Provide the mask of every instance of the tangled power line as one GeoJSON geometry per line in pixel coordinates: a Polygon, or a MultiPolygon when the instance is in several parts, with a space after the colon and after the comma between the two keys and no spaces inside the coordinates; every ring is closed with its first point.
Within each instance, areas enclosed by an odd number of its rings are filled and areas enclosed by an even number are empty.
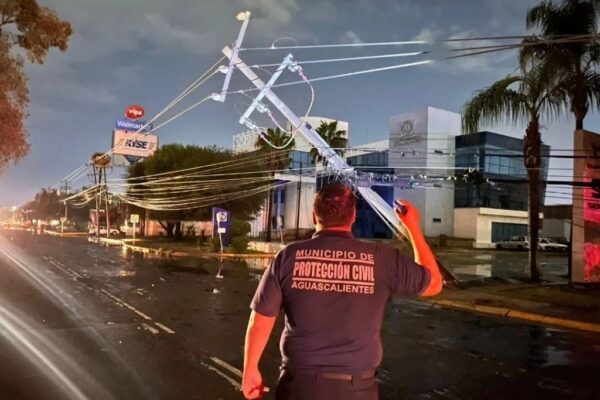
{"type": "MultiPolygon", "coordinates": [[[[300,79],[274,84],[270,88],[276,88],[304,84],[310,87],[310,102],[305,116],[309,115],[314,102],[314,92],[313,83],[424,65],[454,59],[516,49],[533,44],[523,40],[534,37],[538,39],[535,44],[558,44],[584,42],[597,39],[598,34],[590,35],[567,35],[546,37],[534,36],[506,36],[457,38],[435,41],[404,41],[338,44],[275,46],[275,41],[270,47],[239,48],[239,52],[254,52],[273,53],[284,50],[293,50],[361,48],[366,49],[394,46],[426,46],[428,48],[405,52],[394,52],[372,55],[316,59],[312,58],[292,62],[300,79]],[[427,57],[410,62],[355,70],[348,72],[309,78],[304,71],[303,66],[385,60],[406,57],[427,57]],[[486,45],[470,45],[477,42],[484,42],[486,45]],[[495,44],[487,44],[491,41],[504,42],[495,44]]],[[[209,165],[137,177],[107,180],[108,186],[126,203],[153,210],[184,210],[213,205],[234,198],[239,198],[264,192],[279,186],[282,182],[273,182],[274,174],[294,174],[299,171],[289,168],[271,169],[265,168],[250,172],[239,171],[239,166],[264,164],[271,155],[253,154],[232,160],[209,165]]],[[[215,96],[210,94],[177,112],[175,108],[197,91],[218,73],[227,73],[227,67],[221,64],[226,57],[221,57],[135,133],[154,133],[215,96]],[[150,130],[152,124],[157,124],[150,130]]],[[[457,176],[447,172],[461,168],[451,167],[442,161],[439,166],[378,167],[382,169],[406,170],[402,178],[411,178],[419,184],[406,188],[425,187],[432,182],[450,181],[457,176]],[[420,170],[428,170],[427,175],[415,174],[420,170]]],[[[105,190],[95,185],[64,200],[76,207],[83,207],[105,190]]],[[[299,127],[292,127],[291,138],[285,146],[271,144],[262,133],[263,127],[256,126],[257,133],[273,148],[274,153],[285,154],[287,146],[293,139],[299,127]]],[[[249,64],[252,69],[265,71],[271,75],[280,73],[281,63],[249,64]],[[278,68],[273,71],[267,70],[274,67],[278,68]]],[[[90,163],[84,163],[60,181],[76,181],[86,175],[90,163]]],[[[266,105],[259,102],[257,110],[266,115],[272,124],[287,132],[266,105]]],[[[574,154],[550,155],[555,158],[576,158],[588,155],[585,149],[574,150],[561,149],[574,154]]],[[[227,90],[224,94],[234,94],[249,97],[249,93],[256,92],[257,88],[227,90]]],[[[418,162],[428,156],[422,150],[407,155],[407,160],[418,162]]],[[[359,175],[361,169],[376,170],[374,166],[353,166],[359,175]]],[[[315,166],[303,168],[303,173],[317,173],[315,166]]],[[[454,157],[456,154],[434,152],[441,157],[454,157]]],[[[119,147],[113,147],[103,155],[111,156],[119,147]]],[[[512,152],[508,157],[520,157],[512,152]]],[[[240,68],[234,62],[233,68],[240,68]]]]}

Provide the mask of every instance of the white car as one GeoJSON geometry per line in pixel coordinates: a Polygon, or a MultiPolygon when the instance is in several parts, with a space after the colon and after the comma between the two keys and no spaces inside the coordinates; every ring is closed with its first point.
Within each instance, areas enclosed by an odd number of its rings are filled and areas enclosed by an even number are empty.
{"type": "Polygon", "coordinates": [[[497,249],[520,250],[528,250],[530,245],[529,242],[529,238],[526,236],[514,236],[509,240],[501,241],[496,244],[497,249]]]}
{"type": "MultiPolygon", "coordinates": [[[[112,227],[110,229],[110,235],[112,236],[116,236],[121,234],[122,233],[119,229],[112,227]]],[[[105,236],[107,235],[107,231],[106,227],[102,226],[100,227],[99,228],[99,235],[101,236],[105,236]]],[[[95,235],[98,233],[96,227],[90,227],[89,230],[89,235],[95,235]]]]}
{"type": "Polygon", "coordinates": [[[564,244],[559,243],[547,238],[540,238],[538,241],[538,249],[542,250],[543,251],[558,251],[565,252],[568,250],[568,246],[564,244]]]}

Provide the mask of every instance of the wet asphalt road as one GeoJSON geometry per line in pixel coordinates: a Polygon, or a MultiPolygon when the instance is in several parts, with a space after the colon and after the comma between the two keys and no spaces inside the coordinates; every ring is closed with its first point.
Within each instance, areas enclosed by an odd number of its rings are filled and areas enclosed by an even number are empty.
{"type": "MultiPolygon", "coordinates": [[[[222,265],[222,279],[216,278],[220,265],[217,261],[188,259],[168,260],[124,253],[119,249],[102,247],[82,239],[32,236],[23,232],[0,231],[0,399],[240,399],[238,372],[242,365],[242,345],[250,300],[261,273],[243,263],[227,262],[222,265]]],[[[598,399],[600,360],[600,335],[558,330],[536,325],[455,311],[425,308],[417,302],[399,300],[389,307],[383,329],[385,357],[379,373],[382,399],[598,399]]],[[[263,361],[263,377],[271,386],[276,382],[278,358],[277,339],[272,338],[263,361]]],[[[279,320],[276,337],[282,327],[279,320]]]]}

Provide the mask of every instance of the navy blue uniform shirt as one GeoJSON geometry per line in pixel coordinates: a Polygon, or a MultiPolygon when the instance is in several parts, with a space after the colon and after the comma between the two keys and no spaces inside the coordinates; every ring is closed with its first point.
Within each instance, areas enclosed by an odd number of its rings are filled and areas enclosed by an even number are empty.
{"type": "Polygon", "coordinates": [[[430,278],[429,271],[402,254],[395,248],[378,243],[356,240],[350,232],[319,231],[309,240],[295,242],[282,249],[265,272],[254,296],[251,307],[256,313],[275,318],[283,307],[285,318],[285,326],[280,342],[283,366],[291,368],[318,371],[351,373],[378,367],[382,358],[382,347],[380,333],[385,305],[391,296],[416,296],[427,288],[430,278]]]}

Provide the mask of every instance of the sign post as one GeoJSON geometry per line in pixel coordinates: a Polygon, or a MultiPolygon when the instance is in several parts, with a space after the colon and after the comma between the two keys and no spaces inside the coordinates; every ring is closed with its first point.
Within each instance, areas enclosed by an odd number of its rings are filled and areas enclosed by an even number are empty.
{"type": "Polygon", "coordinates": [[[130,222],[133,223],[133,240],[132,242],[135,246],[135,244],[136,224],[139,223],[139,214],[131,214],[130,217],[130,222]]]}

